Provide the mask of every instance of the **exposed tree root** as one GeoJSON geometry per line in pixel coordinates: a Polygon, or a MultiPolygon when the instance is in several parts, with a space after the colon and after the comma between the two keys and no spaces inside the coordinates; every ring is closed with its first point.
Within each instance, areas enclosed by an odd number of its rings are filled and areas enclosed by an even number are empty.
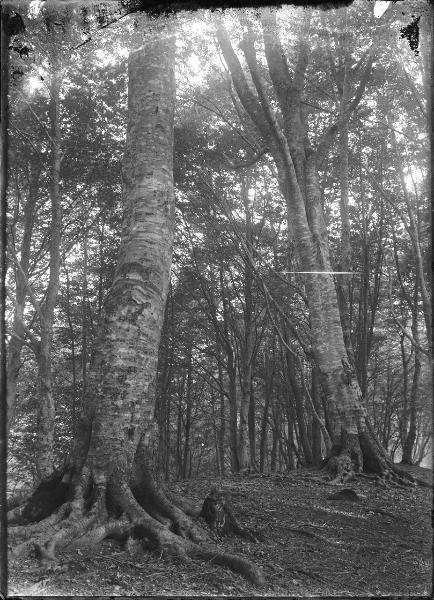
{"type": "Polygon", "coordinates": [[[374,480],[383,485],[393,485],[414,487],[416,485],[427,487],[432,487],[422,480],[416,478],[400,469],[390,461],[384,462],[375,474],[370,474],[355,470],[350,457],[344,454],[337,457],[332,456],[321,470],[326,476],[333,477],[329,482],[332,485],[343,485],[360,477],[366,478],[374,480]]]}
{"type": "Polygon", "coordinates": [[[39,545],[43,543],[47,536],[61,530],[64,526],[64,517],[69,513],[69,506],[66,504],[55,513],[43,521],[20,527],[9,527],[10,538],[15,539],[24,537],[26,540],[14,546],[11,552],[16,556],[23,556],[33,549],[37,549],[39,545]]]}
{"type": "MultiPolygon", "coordinates": [[[[156,486],[152,478],[148,477],[139,485],[137,479],[131,484],[121,477],[114,477],[107,483],[103,477],[97,481],[87,473],[76,481],[68,500],[53,510],[52,514],[32,523],[26,523],[10,528],[11,540],[26,538],[13,549],[14,555],[21,555],[34,549],[41,561],[41,565],[47,567],[57,562],[57,552],[66,549],[95,546],[106,538],[111,537],[127,544],[129,540],[139,540],[142,546],[170,556],[175,556],[184,561],[195,559],[207,560],[229,568],[258,585],[264,581],[260,568],[244,558],[223,552],[208,542],[209,538],[205,530],[192,521],[183,511],[156,486]]],[[[32,496],[27,504],[27,515],[31,514],[37,518],[45,511],[37,511],[41,496],[37,494],[32,496]]]]}
{"type": "Polygon", "coordinates": [[[338,447],[332,448],[331,456],[326,460],[321,472],[331,478],[330,485],[342,485],[359,477],[373,478],[379,483],[385,485],[413,486],[417,485],[430,486],[424,481],[414,477],[393,463],[377,439],[371,427],[367,423],[367,427],[355,434],[350,434],[343,432],[341,443],[338,447]]]}
{"type": "Polygon", "coordinates": [[[202,506],[186,499],[186,498],[175,493],[165,489],[164,492],[165,496],[175,505],[187,515],[191,517],[199,517],[201,512],[202,506]]]}
{"type": "Polygon", "coordinates": [[[50,515],[41,521],[39,521],[25,525],[18,525],[10,527],[10,530],[16,538],[28,538],[40,534],[49,529],[55,529],[57,525],[63,521],[70,512],[70,503],[65,503],[50,515]]]}
{"type": "Polygon", "coordinates": [[[264,578],[260,569],[251,562],[239,556],[227,553],[223,553],[209,547],[195,546],[190,549],[189,555],[194,558],[204,559],[229,568],[233,571],[241,574],[257,586],[264,584],[264,578]]]}

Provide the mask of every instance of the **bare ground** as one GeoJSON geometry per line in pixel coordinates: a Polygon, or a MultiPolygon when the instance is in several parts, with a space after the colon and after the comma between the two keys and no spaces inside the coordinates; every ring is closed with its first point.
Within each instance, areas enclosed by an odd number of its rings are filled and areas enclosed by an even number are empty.
{"type": "MultiPolygon", "coordinates": [[[[258,589],[239,575],[214,564],[193,561],[188,564],[149,552],[124,551],[115,541],[107,540],[95,549],[65,552],[59,555],[59,563],[50,571],[42,571],[35,558],[10,560],[10,596],[174,596],[329,596],[430,596],[432,583],[432,490],[428,488],[384,487],[372,481],[363,479],[344,486],[356,490],[360,499],[356,502],[326,499],[341,488],[329,485],[312,472],[299,470],[293,474],[264,477],[251,476],[220,479],[203,479],[171,484],[171,489],[199,502],[206,496],[213,484],[231,492],[234,511],[239,522],[257,532],[258,542],[235,537],[219,541],[221,549],[242,555],[262,566],[266,584],[258,589]]],[[[430,471],[412,467],[412,474],[432,481],[430,471]]]]}

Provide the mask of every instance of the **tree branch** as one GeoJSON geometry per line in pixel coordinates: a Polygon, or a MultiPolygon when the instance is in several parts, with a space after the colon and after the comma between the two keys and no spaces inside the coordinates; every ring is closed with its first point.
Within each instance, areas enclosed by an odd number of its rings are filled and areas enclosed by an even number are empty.
{"type": "Polygon", "coordinates": [[[257,163],[263,155],[269,151],[267,147],[263,148],[252,157],[244,161],[239,162],[235,163],[227,156],[227,154],[222,152],[221,154],[225,159],[229,165],[231,170],[238,170],[250,167],[257,163]]]}
{"type": "Polygon", "coordinates": [[[404,327],[393,313],[392,312],[392,317],[394,321],[398,326],[400,330],[403,334],[411,343],[413,347],[421,352],[425,355],[429,357],[431,356],[430,352],[421,346],[415,341],[413,337],[404,327]]]}
{"type": "Polygon", "coordinates": [[[9,243],[9,251],[22,277],[29,294],[30,298],[35,309],[42,320],[44,318],[42,312],[41,307],[37,299],[33,289],[28,279],[14,250],[9,243]]]}
{"type": "MultiPolygon", "coordinates": [[[[31,342],[28,342],[20,337],[17,333],[13,331],[11,335],[15,337],[28,346],[37,354],[39,349],[40,343],[37,337],[31,331],[27,326],[25,322],[17,315],[20,325],[31,342]]],[[[15,305],[16,304],[16,300],[13,296],[11,292],[7,288],[7,295],[15,305]]]]}
{"type": "Polygon", "coordinates": [[[222,23],[220,21],[217,26],[216,35],[224,58],[228,66],[234,86],[241,103],[255,125],[256,125],[264,139],[266,144],[273,150],[276,145],[276,141],[269,126],[268,120],[260,103],[257,96],[253,93],[249,86],[241,64],[233,49],[228,35],[222,23]]]}
{"type": "Polygon", "coordinates": [[[361,100],[370,76],[372,65],[375,58],[374,48],[372,47],[369,52],[367,62],[354,97],[343,112],[341,112],[337,119],[326,131],[323,135],[316,149],[317,165],[320,168],[330,148],[335,136],[345,122],[347,122],[359,104],[361,100]]]}

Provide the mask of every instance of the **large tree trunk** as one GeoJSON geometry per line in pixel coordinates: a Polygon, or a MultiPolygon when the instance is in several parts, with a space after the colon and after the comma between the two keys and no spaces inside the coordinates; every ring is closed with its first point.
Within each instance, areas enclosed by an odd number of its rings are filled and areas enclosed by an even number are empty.
{"type": "Polygon", "coordinates": [[[197,543],[206,541],[206,535],[155,483],[148,451],[148,442],[154,431],[155,385],[158,351],[169,284],[174,224],[173,162],[173,125],[175,94],[174,67],[174,37],[167,30],[154,37],[150,37],[139,50],[130,54],[128,70],[129,84],[127,140],[123,166],[124,213],[121,245],[114,280],[105,302],[91,369],[86,400],[81,416],[80,433],[74,448],[72,469],[65,473],[50,498],[44,498],[44,507],[38,506],[38,494],[26,506],[24,512],[31,520],[38,520],[51,502],[52,514],[45,514],[40,522],[25,529],[24,534],[34,537],[17,548],[18,553],[37,541],[43,560],[54,561],[56,548],[96,544],[109,535],[124,539],[131,534],[147,541],[153,548],[184,558],[197,557],[223,564],[258,583],[263,580],[259,569],[246,560],[220,552],[216,547],[197,543]],[[53,506],[55,496],[58,501],[61,492],[66,503],[53,506]],[[72,473],[72,486],[68,481],[72,473]]]}
{"type": "Polygon", "coordinates": [[[252,120],[274,160],[280,190],[287,204],[288,226],[292,231],[305,285],[311,321],[312,345],[311,353],[317,368],[327,407],[327,415],[332,445],[328,466],[336,475],[336,481],[344,481],[363,468],[388,474],[393,468],[390,458],[375,438],[367,419],[366,409],[362,406],[360,389],[352,366],[348,361],[339,308],[329,255],[328,239],[321,199],[318,171],[336,134],[348,120],[351,113],[359,103],[368,79],[374,56],[369,54],[356,93],[343,112],[337,115],[336,121],[325,133],[315,150],[311,146],[302,114],[301,99],[308,60],[309,14],[302,18],[298,48],[298,57],[293,77],[290,76],[284,50],[280,42],[275,11],[264,10],[261,16],[264,47],[269,77],[278,101],[282,121],[280,122],[270,104],[260,67],[257,61],[252,27],[247,18],[243,18],[244,35],[240,47],[243,51],[254,88],[248,82],[242,66],[233,48],[228,35],[221,22],[217,26],[217,37],[239,99],[252,120]]]}

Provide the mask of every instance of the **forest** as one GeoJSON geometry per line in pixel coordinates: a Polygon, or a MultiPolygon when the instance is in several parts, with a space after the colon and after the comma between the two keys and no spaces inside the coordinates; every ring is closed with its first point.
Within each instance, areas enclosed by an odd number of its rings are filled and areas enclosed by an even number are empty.
{"type": "Polygon", "coordinates": [[[8,95],[2,92],[2,133],[7,136],[5,304],[8,552],[10,587],[17,595],[257,595],[345,595],[428,594],[431,580],[430,533],[432,413],[430,157],[432,12],[428,2],[382,3],[359,0],[338,8],[285,6],[148,14],[138,2],[18,0],[2,4],[2,74],[6,63],[8,95]],[[374,5],[385,5],[384,14],[375,14],[374,5]]]}

